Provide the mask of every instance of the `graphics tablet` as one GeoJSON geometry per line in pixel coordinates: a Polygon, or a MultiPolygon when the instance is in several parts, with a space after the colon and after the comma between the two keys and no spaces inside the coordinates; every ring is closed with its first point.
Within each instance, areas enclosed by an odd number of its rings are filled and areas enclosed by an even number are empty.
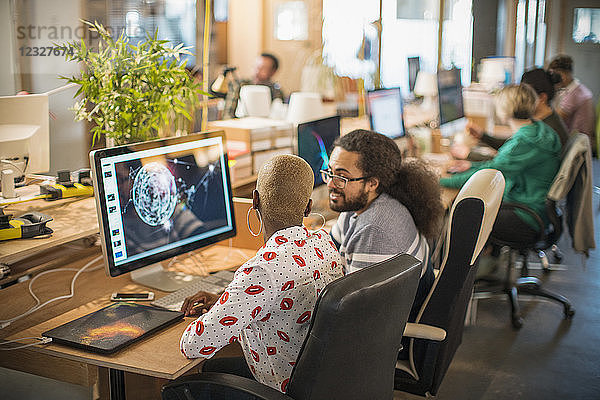
{"type": "Polygon", "coordinates": [[[183,318],[183,313],[133,303],[119,302],[106,307],[43,333],[42,336],[52,338],[53,342],[79,348],[98,353],[111,354],[136,341],[183,318]]]}

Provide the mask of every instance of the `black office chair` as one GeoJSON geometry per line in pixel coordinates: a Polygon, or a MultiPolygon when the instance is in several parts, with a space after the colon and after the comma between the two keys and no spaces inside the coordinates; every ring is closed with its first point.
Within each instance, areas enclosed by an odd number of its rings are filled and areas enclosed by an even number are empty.
{"type": "Polygon", "coordinates": [[[411,338],[408,344],[408,359],[398,360],[396,365],[395,382],[395,389],[423,396],[436,395],[438,389],[457,349],[461,342],[466,312],[472,292],[475,274],[474,266],[481,251],[485,245],[494,222],[501,202],[505,184],[503,175],[497,170],[486,169],[476,172],[465,184],[459,193],[451,208],[445,242],[445,251],[442,263],[431,290],[420,310],[414,323],[408,323],[403,336],[411,338]]]}
{"type": "MultiPolygon", "coordinates": [[[[495,292],[498,286],[508,295],[511,307],[511,319],[513,327],[517,329],[521,328],[523,323],[518,300],[519,293],[543,297],[560,303],[563,307],[564,318],[572,318],[576,312],[568,299],[560,294],[543,289],[541,279],[530,275],[528,262],[529,254],[533,251],[539,256],[544,273],[550,271],[546,251],[551,248],[556,260],[560,262],[562,256],[556,244],[562,235],[564,221],[563,214],[557,203],[566,198],[569,211],[570,225],[591,223],[593,232],[593,215],[591,215],[591,171],[587,171],[584,162],[591,163],[590,157],[591,151],[588,137],[584,134],[577,134],[572,136],[567,144],[559,172],[553,182],[549,191],[545,206],[547,217],[550,223],[546,226],[541,218],[532,210],[524,205],[508,203],[503,204],[502,208],[522,210],[532,216],[537,222],[539,235],[533,242],[519,242],[500,239],[491,234],[490,242],[496,246],[505,246],[509,247],[508,258],[508,264],[504,279],[500,282],[495,280],[483,279],[478,284],[478,292],[495,292]],[[579,186],[579,190],[586,193],[590,196],[589,215],[574,215],[583,212],[570,204],[574,201],[572,189],[575,186],[579,186]],[[515,260],[517,254],[522,260],[520,278],[515,278],[515,260]]],[[[575,238],[572,231],[574,248],[585,253],[594,246],[593,234],[588,237],[575,238]]]]}
{"type": "Polygon", "coordinates": [[[492,234],[490,238],[490,244],[501,247],[508,246],[508,263],[504,278],[501,282],[483,278],[477,283],[477,292],[493,292],[498,290],[494,287],[501,286],[501,290],[507,294],[511,308],[511,321],[514,328],[519,330],[523,324],[523,320],[521,316],[518,298],[518,293],[543,297],[560,303],[563,307],[564,318],[570,318],[574,315],[575,311],[568,299],[560,294],[542,288],[542,282],[539,278],[530,275],[528,262],[530,251],[538,253],[544,272],[550,271],[545,251],[553,247],[556,252],[556,243],[562,232],[563,217],[557,208],[555,201],[546,199],[546,210],[550,223],[547,227],[538,215],[531,209],[520,204],[505,203],[501,206],[505,209],[519,209],[531,215],[537,221],[539,234],[535,241],[529,242],[520,242],[500,239],[492,234]],[[516,255],[520,256],[522,261],[520,277],[515,279],[515,263],[516,255]]]}
{"type": "Polygon", "coordinates": [[[184,378],[164,386],[162,392],[162,400],[196,399],[201,391],[210,390],[218,394],[233,389],[248,393],[261,399],[294,399],[298,400],[319,399],[393,399],[394,367],[401,344],[401,338],[416,291],[421,271],[421,262],[409,255],[400,255],[350,274],[327,285],[317,300],[309,330],[291,375],[286,394],[252,380],[228,374],[204,373],[184,378]]]}

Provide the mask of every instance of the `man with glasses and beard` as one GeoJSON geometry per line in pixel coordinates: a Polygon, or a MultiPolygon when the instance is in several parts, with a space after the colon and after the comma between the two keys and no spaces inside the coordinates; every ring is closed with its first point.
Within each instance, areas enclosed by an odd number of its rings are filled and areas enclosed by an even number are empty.
{"type": "Polygon", "coordinates": [[[364,130],[355,130],[337,139],[330,157],[328,169],[320,172],[328,187],[330,208],[341,213],[331,234],[345,262],[345,273],[349,273],[389,258],[398,253],[409,253],[423,262],[420,285],[411,312],[411,318],[418,311],[434,280],[433,270],[429,261],[429,248],[427,240],[437,236],[444,211],[437,177],[419,160],[403,161],[400,151],[392,139],[375,132],[364,130]]]}

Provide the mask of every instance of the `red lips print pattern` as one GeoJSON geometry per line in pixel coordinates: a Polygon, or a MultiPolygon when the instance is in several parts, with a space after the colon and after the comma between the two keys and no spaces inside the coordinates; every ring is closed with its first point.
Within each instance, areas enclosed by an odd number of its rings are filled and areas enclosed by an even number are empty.
{"type": "Polygon", "coordinates": [[[342,275],[341,268],[342,260],[329,235],[322,231],[311,236],[301,227],[293,227],[278,232],[269,239],[252,260],[243,265],[235,275],[234,281],[221,295],[210,311],[191,324],[184,332],[180,347],[185,357],[211,357],[221,348],[229,343],[240,342],[246,354],[250,370],[258,380],[274,388],[286,391],[291,372],[311,319],[316,297],[328,283],[342,275]]]}

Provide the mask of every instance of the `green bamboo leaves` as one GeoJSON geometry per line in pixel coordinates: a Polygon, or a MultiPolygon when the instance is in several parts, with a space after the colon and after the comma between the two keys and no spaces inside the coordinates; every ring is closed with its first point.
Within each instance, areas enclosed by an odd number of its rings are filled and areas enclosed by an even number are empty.
{"type": "Polygon", "coordinates": [[[194,109],[199,106],[200,85],[194,82],[185,69],[185,60],[181,60],[181,55],[192,55],[188,48],[180,44],[174,47],[170,47],[167,40],[159,40],[157,31],[135,46],[129,43],[123,31],[115,41],[107,29],[97,22],[81,21],[99,36],[98,51],[88,48],[83,40],[67,44],[68,50],[65,55],[67,60],[81,63],[80,76],[61,77],[80,86],[76,96],[80,95],[84,98],[73,106],[77,120],[85,120],[96,123],[92,130],[94,144],[102,135],[114,139],[116,144],[122,144],[143,141],[158,137],[159,131],[173,131],[178,129],[184,118],[191,121],[194,109]]]}

